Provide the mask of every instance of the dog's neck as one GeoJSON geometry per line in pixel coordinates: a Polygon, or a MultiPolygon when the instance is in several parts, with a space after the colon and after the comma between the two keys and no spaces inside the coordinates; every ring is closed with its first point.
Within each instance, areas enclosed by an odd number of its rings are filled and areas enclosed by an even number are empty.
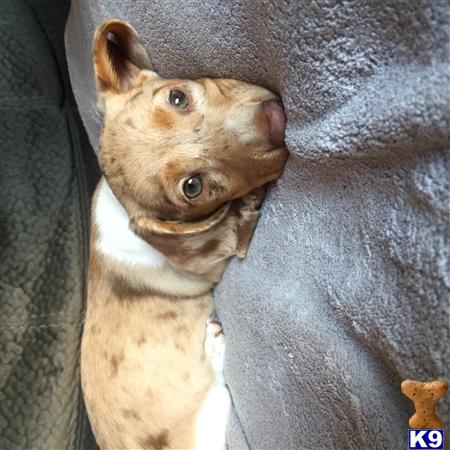
{"type": "Polygon", "coordinates": [[[110,270],[126,280],[135,287],[147,288],[170,295],[179,296],[193,296],[203,294],[211,289],[213,285],[210,281],[182,273],[173,267],[168,258],[134,233],[129,227],[130,217],[111,189],[104,177],[99,185],[95,198],[93,219],[97,228],[95,248],[103,257],[104,262],[108,264],[110,270]]]}
{"type": "Polygon", "coordinates": [[[95,210],[95,222],[99,231],[99,238],[97,242],[97,249],[103,254],[126,264],[143,266],[149,268],[163,268],[167,263],[167,258],[149,244],[134,233],[129,227],[130,220],[126,211],[112,191],[107,181],[103,179],[98,193],[95,210]]]}

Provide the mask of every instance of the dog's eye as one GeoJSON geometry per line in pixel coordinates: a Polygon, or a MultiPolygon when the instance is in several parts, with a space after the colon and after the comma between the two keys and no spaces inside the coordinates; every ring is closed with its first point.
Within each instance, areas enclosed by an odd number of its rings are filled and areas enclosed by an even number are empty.
{"type": "Polygon", "coordinates": [[[186,95],[182,92],[178,90],[171,90],[170,93],[169,100],[170,104],[176,108],[181,109],[186,109],[188,105],[188,103],[186,95]]]}
{"type": "Polygon", "coordinates": [[[195,176],[186,180],[183,185],[183,191],[187,198],[194,198],[198,196],[201,192],[202,190],[202,182],[200,177],[199,176],[195,176]]]}

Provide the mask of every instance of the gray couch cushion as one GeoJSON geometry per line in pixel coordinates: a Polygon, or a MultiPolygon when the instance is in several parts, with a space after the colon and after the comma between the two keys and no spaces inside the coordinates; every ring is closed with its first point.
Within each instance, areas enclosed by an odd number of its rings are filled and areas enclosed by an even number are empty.
{"type": "Polygon", "coordinates": [[[30,448],[35,449],[91,448],[79,381],[79,347],[83,317],[87,253],[89,196],[86,175],[94,172],[86,167],[84,158],[91,149],[84,135],[70,89],[64,53],[63,31],[70,1],[60,1],[56,9],[53,0],[0,0],[0,265],[0,448],[9,450],[30,448]]]}
{"type": "MultiPolygon", "coordinates": [[[[138,1],[89,0],[74,2],[66,33],[69,67],[76,98],[94,146],[100,129],[95,104],[90,48],[95,25],[109,17],[126,18],[139,31],[160,75],[173,77],[230,76],[268,86],[282,95],[288,118],[286,140],[291,156],[282,179],[269,193],[247,260],[232,262],[216,292],[217,311],[223,323],[227,341],[226,374],[235,408],[230,424],[230,443],[237,448],[406,448],[408,418],[413,412],[412,404],[400,393],[399,384],[403,378],[432,379],[439,377],[449,378],[450,241],[449,42],[449,10],[447,0],[387,1],[236,1],[138,1]]],[[[448,422],[449,397],[439,407],[448,422]]]]}

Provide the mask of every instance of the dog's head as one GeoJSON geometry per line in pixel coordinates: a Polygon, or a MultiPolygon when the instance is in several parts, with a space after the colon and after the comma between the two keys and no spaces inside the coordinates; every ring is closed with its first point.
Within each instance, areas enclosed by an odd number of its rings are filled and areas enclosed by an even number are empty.
{"type": "MultiPolygon", "coordinates": [[[[287,155],[283,142],[286,119],[282,107],[274,94],[263,88],[236,80],[204,78],[196,80],[163,79],[154,72],[152,65],[133,28],[125,22],[113,19],[101,24],[96,32],[93,51],[96,79],[103,115],[103,125],[100,142],[100,162],[102,170],[112,189],[132,218],[135,231],[154,245],[163,234],[167,244],[169,235],[180,244],[191,245],[193,235],[200,242],[200,235],[227,224],[227,217],[238,217],[238,204],[248,209],[248,203],[235,203],[252,191],[279,177],[282,171],[287,155]]],[[[234,235],[239,233],[239,226],[235,225],[234,235]]]]}

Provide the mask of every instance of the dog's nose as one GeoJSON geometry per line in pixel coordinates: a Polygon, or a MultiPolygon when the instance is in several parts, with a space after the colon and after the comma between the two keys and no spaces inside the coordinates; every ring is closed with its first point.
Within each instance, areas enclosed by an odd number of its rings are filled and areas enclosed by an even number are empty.
{"type": "Polygon", "coordinates": [[[269,138],[272,144],[276,148],[280,147],[284,144],[284,139],[286,123],[286,118],[284,110],[280,101],[275,99],[271,99],[265,101],[261,104],[263,112],[266,117],[268,125],[269,134],[269,138]]]}

